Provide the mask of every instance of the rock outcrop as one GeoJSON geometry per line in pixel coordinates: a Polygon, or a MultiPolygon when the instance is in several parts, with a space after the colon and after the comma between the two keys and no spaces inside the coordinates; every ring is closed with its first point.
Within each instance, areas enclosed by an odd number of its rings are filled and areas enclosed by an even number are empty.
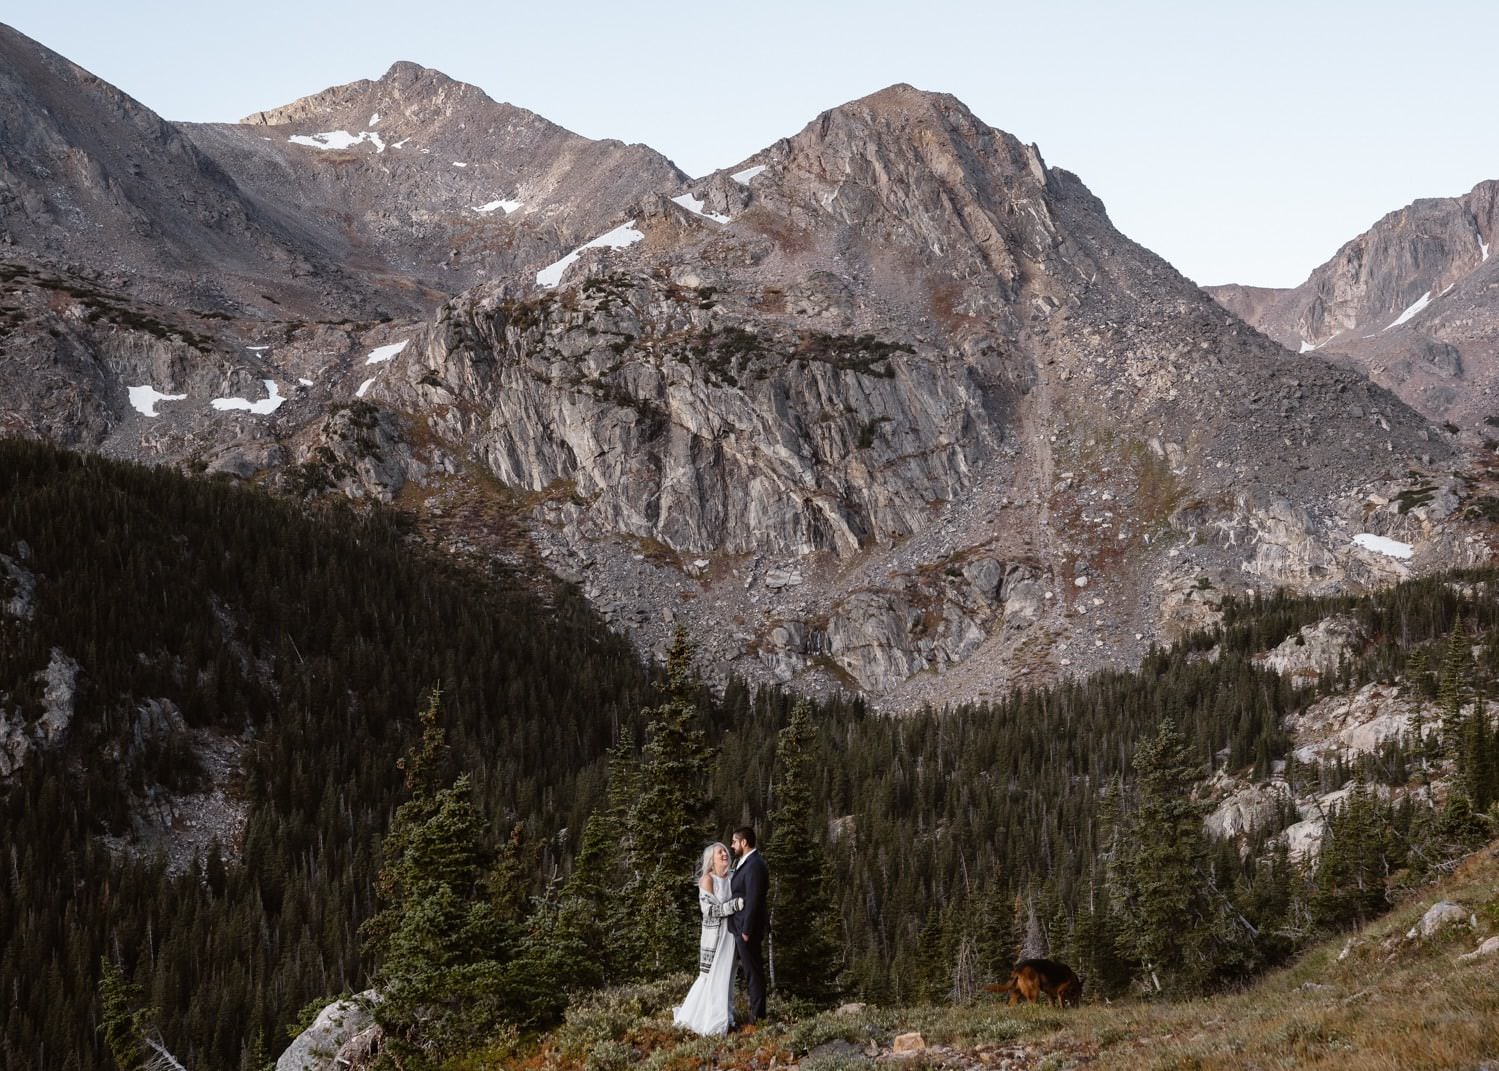
{"type": "Polygon", "coordinates": [[[331,1071],[339,1067],[349,1067],[351,1063],[338,1061],[345,1047],[368,1037],[367,1033],[374,1025],[372,1008],[378,997],[372,989],[356,996],[337,1000],[323,1008],[310,1026],[295,1037],[290,1045],[276,1061],[276,1071],[331,1071]]]}
{"type": "Polygon", "coordinates": [[[1289,680],[1298,687],[1313,687],[1323,676],[1337,670],[1341,664],[1353,657],[1366,637],[1361,626],[1352,618],[1340,616],[1325,619],[1303,628],[1256,661],[1265,668],[1289,680]]]}
{"type": "Polygon", "coordinates": [[[1024,679],[1132,660],[1163,626],[1211,621],[1214,602],[1159,577],[1218,577],[1226,587],[1334,591],[1387,580],[1407,567],[1373,563],[1351,537],[1375,521],[1363,512],[1371,492],[1394,501],[1390,457],[1420,466],[1452,453],[1443,435],[1367,381],[1324,364],[1311,365],[1238,325],[1160,260],[1121,237],[1077,178],[1048,167],[1037,150],[983,124],[952,98],[897,86],[833,110],[727,175],[738,193],[725,199],[724,173],[693,183],[687,199],[641,207],[621,248],[589,250],[538,289],[519,283],[477,288],[447,303],[369,399],[424,418],[429,431],[539,501],[534,516],[549,560],[653,650],[686,619],[712,661],[758,677],[916,700],[979,694],[1024,679]]]}
{"type": "Polygon", "coordinates": [[[27,718],[24,711],[8,709],[6,702],[8,696],[0,693],[0,778],[8,778],[26,762],[28,754],[35,748],[50,749],[62,745],[73,720],[78,691],[80,666],[76,660],[60,649],[52,648],[47,666],[35,673],[42,690],[39,715],[32,719],[27,718]]]}

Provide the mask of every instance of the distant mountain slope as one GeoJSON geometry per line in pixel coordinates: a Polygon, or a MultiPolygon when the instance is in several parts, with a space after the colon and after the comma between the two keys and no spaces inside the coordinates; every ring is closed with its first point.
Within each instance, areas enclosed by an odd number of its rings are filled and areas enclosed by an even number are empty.
{"type": "Polygon", "coordinates": [[[357,265],[409,276],[431,291],[449,293],[526,268],[533,270],[598,232],[650,193],[678,191],[687,178],[660,154],[644,146],[586,139],[523,109],[491,100],[482,90],[410,62],[398,62],[381,79],[338,86],[232,124],[182,124],[181,130],[264,206],[292,205],[305,223],[321,225],[322,243],[357,265]]]}
{"type": "Polygon", "coordinates": [[[152,300],[222,311],[273,307],[356,311],[367,299],[288,217],[270,214],[244,195],[231,176],[196,148],[181,131],[123,93],[9,27],[0,24],[0,230],[6,245],[31,251],[58,265],[70,264],[152,300]]]}
{"type": "Polygon", "coordinates": [[[1485,180],[1460,197],[1422,199],[1388,215],[1348,243],[1298,287],[1279,291],[1231,286],[1207,288],[1225,306],[1291,349],[1347,359],[1434,420],[1450,420],[1467,428],[1481,427],[1488,416],[1499,415],[1499,258],[1490,257],[1499,237],[1499,181],[1485,180]]]}
{"type": "Polygon", "coordinates": [[[1393,503],[1411,473],[1445,468],[1453,453],[1447,435],[1356,373],[1300,358],[1232,319],[1172,267],[1120,234],[1077,177],[1046,165],[1038,150],[982,123],[954,98],[896,86],[826,112],[796,135],[637,214],[606,243],[521,285],[478,287],[446,304],[368,397],[413,416],[509,484],[544,497],[533,515],[549,560],[643,642],[664,644],[670,622],[688,620],[722,662],[750,675],[885,694],[898,704],[980,696],[1116,658],[1128,664],[1199,611],[1202,586],[1325,589],[1384,582],[1406,566],[1353,542],[1366,529],[1413,543],[1418,569],[1482,553],[1436,524],[1453,507],[1370,512],[1369,497],[1393,503]]]}

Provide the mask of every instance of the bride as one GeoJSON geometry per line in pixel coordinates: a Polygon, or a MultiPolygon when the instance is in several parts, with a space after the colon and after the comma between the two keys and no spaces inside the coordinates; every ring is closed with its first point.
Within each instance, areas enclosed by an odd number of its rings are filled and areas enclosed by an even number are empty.
{"type": "Polygon", "coordinates": [[[735,953],[733,937],[724,921],[743,906],[743,899],[730,897],[729,854],[723,843],[714,843],[704,850],[698,871],[699,903],[702,913],[699,947],[699,973],[682,1004],[674,1012],[674,1024],[702,1035],[724,1035],[729,1028],[735,953]]]}

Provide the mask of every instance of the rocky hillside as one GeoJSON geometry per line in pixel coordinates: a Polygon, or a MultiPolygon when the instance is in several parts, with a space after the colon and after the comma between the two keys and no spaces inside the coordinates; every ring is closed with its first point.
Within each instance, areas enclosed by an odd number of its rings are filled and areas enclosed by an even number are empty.
{"type": "Polygon", "coordinates": [[[650,147],[583,138],[521,108],[491,100],[482,90],[409,62],[399,62],[380,79],[339,86],[231,124],[182,124],[183,133],[263,206],[290,206],[304,225],[317,228],[320,245],[359,270],[405,282],[438,298],[480,282],[538,268],[603,230],[644,196],[659,190],[677,191],[687,177],[650,147]]]}
{"type": "Polygon", "coordinates": [[[1212,618],[1205,591],[1286,585],[1312,591],[1384,582],[1416,566],[1483,557],[1487,550],[1441,523],[1458,505],[1449,436],[1355,373],[1302,359],[1244,327],[1158,258],[1118,233],[1082,182],[946,97],[900,85],[833,110],[742,164],[694,183],[686,196],[645,204],[610,244],[538,279],[477,288],[448,302],[368,396],[413,418],[509,484],[536,495],[532,529],[546,559],[647,646],[662,644],[672,623],[687,622],[724,667],[813,688],[850,685],[898,704],[996,694],[1012,684],[1138,658],[1150,642],[1212,618]],[[1411,472],[1430,495],[1410,509],[1411,472]]]}
{"type": "Polygon", "coordinates": [[[659,652],[678,623],[700,637],[715,669],[819,691],[854,688],[895,707],[1001,695],[1009,687],[1137,661],[1150,644],[1212,621],[1221,592],[1289,586],[1313,592],[1378,584],[1424,569],[1486,559],[1487,545],[1457,521],[1487,485],[1459,479],[1454,439],[1358,372],[1300,358],[1234,319],[1159,258],[1118,233],[1083,182],[946,96],[899,85],[837,108],[737,165],[691,182],[647,148],[588,141],[432,71],[402,62],[378,80],[338,87],[234,125],[160,129],[244,206],[345,270],[348,285],[379,298],[360,318],[265,305],[252,318],[164,303],[83,266],[36,266],[46,243],[19,237],[0,304],[7,353],[0,427],[115,454],[234,475],[298,494],[373,496],[413,509],[451,546],[484,546],[497,526],[523,525],[536,559],[570,581],[647,652],[659,652]],[[452,510],[457,487],[492,489],[484,509],[452,510]],[[443,297],[434,315],[389,320],[443,297]]]}
{"type": "Polygon", "coordinates": [[[1499,181],[1488,180],[1459,197],[1421,199],[1388,215],[1348,243],[1298,287],[1285,290],[1231,286],[1208,288],[1217,300],[1285,346],[1356,366],[1433,420],[1450,421],[1488,436],[1483,423],[1499,409],[1494,396],[1499,384],[1493,346],[1499,335],[1499,305],[1495,298],[1499,272],[1489,254],[1499,228],[1499,181]]]}
{"type": "Polygon", "coordinates": [[[345,316],[370,306],[370,296],[307,233],[299,220],[255,202],[215,161],[197,150],[183,132],[115,88],[6,26],[0,24],[0,252],[85,274],[101,286],[123,289],[152,302],[224,313],[283,308],[307,316],[322,308],[345,316]]]}

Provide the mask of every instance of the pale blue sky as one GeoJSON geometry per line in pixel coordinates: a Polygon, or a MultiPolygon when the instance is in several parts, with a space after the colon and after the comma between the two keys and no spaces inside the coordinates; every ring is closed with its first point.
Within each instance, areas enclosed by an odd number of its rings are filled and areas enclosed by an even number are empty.
{"type": "Polygon", "coordinates": [[[1492,0],[1180,2],[961,2],[957,0],[707,3],[418,0],[353,3],[272,0],[240,5],[182,0],[34,0],[0,17],[171,119],[226,122],[342,82],[377,77],[399,58],[433,67],[587,136],[646,142],[695,175],[738,161],[777,138],[793,134],[821,111],[897,81],[957,95],[984,121],[1038,145],[1049,163],[1074,171],[1105,202],[1116,225],[1199,282],[1292,286],[1382,215],[1420,197],[1458,195],[1499,172],[1493,49],[1499,38],[1499,4],[1492,0]]]}

